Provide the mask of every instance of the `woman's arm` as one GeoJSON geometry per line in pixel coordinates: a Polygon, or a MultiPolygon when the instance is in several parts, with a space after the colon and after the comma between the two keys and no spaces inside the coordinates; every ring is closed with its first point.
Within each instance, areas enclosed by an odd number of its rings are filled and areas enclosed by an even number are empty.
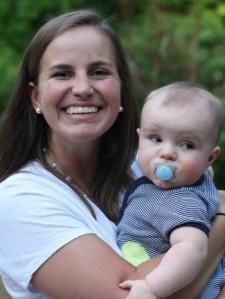
{"type": "MultiPolygon", "coordinates": [[[[36,272],[33,277],[32,282],[37,288],[48,294],[51,298],[60,299],[84,298],[93,299],[105,298],[110,299],[125,299],[129,291],[123,290],[119,287],[119,283],[129,278],[133,279],[138,276],[135,272],[135,268],[128,263],[119,256],[106,244],[95,235],[90,234],[79,238],[72,241],[60,249],[43,264],[36,272]]],[[[139,275],[145,275],[150,268],[155,266],[156,262],[155,260],[141,267],[139,275]]]]}
{"type": "Polygon", "coordinates": [[[225,299],[225,285],[224,285],[221,290],[219,297],[216,298],[218,299],[225,299]]]}
{"type": "MultiPolygon", "coordinates": [[[[95,235],[87,235],[76,239],[61,248],[42,265],[36,272],[33,277],[32,282],[37,288],[46,293],[51,297],[57,299],[87,298],[90,299],[125,299],[128,291],[119,288],[119,283],[128,279],[137,279],[144,278],[149,271],[158,265],[160,258],[154,259],[144,263],[136,269],[115,253],[111,248],[95,235]]],[[[206,263],[197,279],[187,287],[169,298],[178,299],[193,299],[197,298],[204,288],[209,278],[223,254],[225,246],[225,216],[217,216],[214,221],[212,229],[210,233],[208,258],[206,263]]],[[[225,201],[225,192],[223,191],[220,197],[225,201]]]]}

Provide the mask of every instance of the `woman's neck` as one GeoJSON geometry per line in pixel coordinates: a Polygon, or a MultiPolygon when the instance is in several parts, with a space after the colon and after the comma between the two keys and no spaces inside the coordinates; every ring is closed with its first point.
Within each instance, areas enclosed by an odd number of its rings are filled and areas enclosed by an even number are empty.
{"type": "Polygon", "coordinates": [[[83,147],[79,147],[73,146],[75,147],[54,146],[50,145],[46,153],[46,158],[47,162],[56,163],[58,170],[62,172],[66,176],[71,177],[72,181],[79,186],[85,193],[89,190],[93,183],[96,174],[99,152],[99,146],[97,145],[93,146],[93,143],[92,146],[87,145],[83,147]]]}

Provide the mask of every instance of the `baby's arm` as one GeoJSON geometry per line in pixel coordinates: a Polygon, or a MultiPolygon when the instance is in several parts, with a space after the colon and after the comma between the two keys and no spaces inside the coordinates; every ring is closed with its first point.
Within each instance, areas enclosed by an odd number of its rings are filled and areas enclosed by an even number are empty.
{"type": "Polygon", "coordinates": [[[157,298],[165,298],[187,285],[198,275],[207,256],[207,237],[205,233],[198,229],[193,227],[182,227],[173,231],[170,237],[171,247],[165,255],[158,267],[146,276],[145,281],[133,283],[134,282],[129,282],[122,284],[122,287],[131,287],[130,295],[126,298],[133,299],[140,298],[140,292],[144,293],[149,292],[149,297],[146,295],[142,298],[154,298],[153,295],[157,298]]]}
{"type": "Polygon", "coordinates": [[[167,297],[171,294],[187,285],[197,276],[200,271],[203,264],[207,256],[207,245],[208,247],[207,237],[205,233],[198,229],[193,227],[182,227],[177,229],[172,232],[170,237],[171,247],[165,255],[158,267],[146,276],[146,282],[153,293],[157,296],[161,298],[167,297]]]}

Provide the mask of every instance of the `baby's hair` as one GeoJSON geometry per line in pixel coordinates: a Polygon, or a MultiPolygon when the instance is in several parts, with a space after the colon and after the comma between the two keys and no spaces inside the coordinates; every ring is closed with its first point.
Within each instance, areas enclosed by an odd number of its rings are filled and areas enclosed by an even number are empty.
{"type": "Polygon", "coordinates": [[[215,142],[217,143],[224,125],[224,121],[225,115],[223,103],[215,96],[207,90],[202,86],[196,83],[185,81],[181,81],[179,82],[175,82],[165,86],[159,88],[152,91],[146,98],[145,102],[146,102],[154,98],[159,98],[163,100],[163,105],[165,106],[178,105],[183,106],[186,104],[190,105],[195,102],[200,100],[204,100],[207,105],[210,112],[213,116],[214,127],[213,127],[215,134],[215,142]]]}

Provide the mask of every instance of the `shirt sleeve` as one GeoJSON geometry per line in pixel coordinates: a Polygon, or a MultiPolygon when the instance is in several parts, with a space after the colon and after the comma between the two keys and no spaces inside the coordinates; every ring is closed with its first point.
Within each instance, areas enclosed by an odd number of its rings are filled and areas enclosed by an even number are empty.
{"type": "Polygon", "coordinates": [[[190,226],[195,227],[203,231],[208,234],[211,225],[208,214],[207,209],[205,205],[197,195],[192,192],[185,191],[185,192],[180,191],[176,193],[171,193],[162,204],[152,211],[152,222],[156,228],[160,231],[165,238],[169,239],[170,233],[175,229],[182,226],[190,226]]]}
{"type": "Polygon", "coordinates": [[[82,235],[92,233],[87,223],[85,223],[85,218],[90,218],[90,212],[83,202],[75,195],[73,191],[62,182],[58,181],[54,181],[34,174],[20,174],[12,176],[1,184],[0,189],[1,196],[0,201],[0,266],[3,270],[3,274],[24,287],[27,288],[34,272],[53,254],[61,247],[72,240],[82,235]]]}

